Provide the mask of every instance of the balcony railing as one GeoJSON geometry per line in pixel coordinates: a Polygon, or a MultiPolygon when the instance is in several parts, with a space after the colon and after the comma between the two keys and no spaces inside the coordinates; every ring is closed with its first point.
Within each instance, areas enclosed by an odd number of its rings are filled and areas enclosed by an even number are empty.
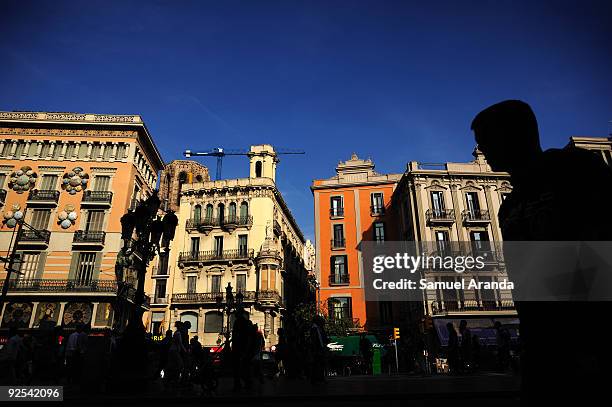
{"type": "Polygon", "coordinates": [[[346,247],[346,243],[344,238],[338,238],[336,239],[332,239],[331,242],[331,248],[334,249],[341,249],[346,247]]]}
{"type": "Polygon", "coordinates": [[[344,209],[343,207],[339,207],[333,208],[333,206],[330,210],[330,217],[344,217],[344,209]]]}
{"type": "Polygon", "coordinates": [[[74,233],[73,243],[99,243],[103,244],[105,242],[105,238],[106,232],[102,231],[87,231],[79,230],[74,233]]]}
{"type": "MultiPolygon", "coordinates": [[[[215,303],[222,304],[226,302],[226,296],[224,292],[208,292],[204,293],[177,293],[172,295],[172,303],[215,303]]],[[[256,297],[256,291],[242,291],[243,297],[243,302],[251,302],[255,301],[256,297]]],[[[236,294],[234,294],[234,299],[235,301],[236,294]]]]}
{"type": "Polygon", "coordinates": [[[348,285],[350,282],[350,278],[348,273],[331,273],[329,277],[329,284],[332,285],[348,285]]]}
{"type": "Polygon", "coordinates": [[[0,189],[0,203],[4,203],[6,201],[7,191],[4,189],[0,189]]]}
{"type": "Polygon", "coordinates": [[[178,262],[196,262],[219,261],[249,259],[254,257],[254,249],[246,250],[239,250],[212,251],[186,252],[180,252],[178,262]]]}
{"type": "MultiPolygon", "coordinates": [[[[89,280],[67,279],[18,279],[9,281],[9,291],[34,292],[98,292],[115,293],[117,289],[117,283],[113,280],[89,280]]],[[[4,283],[0,282],[0,288],[4,283]]]]}
{"type": "Polygon", "coordinates": [[[277,291],[273,290],[263,290],[257,292],[257,300],[260,302],[269,302],[280,303],[281,301],[281,297],[279,293],[277,291]]]}
{"type": "Polygon", "coordinates": [[[463,312],[486,311],[512,311],[515,309],[513,300],[466,300],[462,301],[458,300],[450,300],[442,301],[432,301],[432,311],[434,315],[444,314],[450,312],[463,312]]]}
{"type": "Polygon", "coordinates": [[[454,209],[444,209],[432,210],[430,209],[426,211],[426,218],[427,222],[432,223],[451,223],[455,221],[455,213],[454,209]]]}
{"type": "Polygon", "coordinates": [[[370,207],[370,211],[371,215],[383,215],[385,212],[385,207],[381,205],[371,205],[370,207]]]}
{"type": "Polygon", "coordinates": [[[484,222],[490,222],[490,215],[488,210],[480,210],[466,210],[462,212],[463,222],[467,223],[484,222]]]}
{"type": "Polygon", "coordinates": [[[19,239],[20,242],[41,243],[48,244],[50,238],[51,232],[47,230],[41,229],[43,230],[22,230],[19,239]]]}
{"type": "Polygon", "coordinates": [[[84,193],[82,201],[83,203],[102,204],[111,204],[113,195],[113,192],[109,191],[94,191],[88,190],[84,193]]]}
{"type": "Polygon", "coordinates": [[[231,217],[225,219],[213,218],[188,219],[186,223],[186,229],[191,230],[202,228],[207,228],[224,227],[225,225],[240,226],[251,226],[253,222],[252,215],[247,216],[231,217]]]}
{"type": "Polygon", "coordinates": [[[28,201],[37,202],[52,202],[57,203],[59,198],[60,192],[56,190],[40,190],[34,189],[29,192],[28,197],[28,201]]]}

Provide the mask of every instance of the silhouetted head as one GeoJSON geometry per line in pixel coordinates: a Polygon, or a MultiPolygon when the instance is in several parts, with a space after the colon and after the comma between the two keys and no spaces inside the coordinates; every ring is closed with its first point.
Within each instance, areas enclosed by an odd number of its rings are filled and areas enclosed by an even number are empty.
{"type": "Polygon", "coordinates": [[[459,327],[460,331],[463,331],[467,326],[467,321],[465,320],[461,320],[460,323],[459,327]]]}
{"type": "Polygon", "coordinates": [[[172,329],[171,331],[170,329],[166,331],[166,337],[167,337],[171,338],[173,334],[172,329]]]}
{"type": "Polygon", "coordinates": [[[500,322],[501,321],[496,321],[494,325],[495,329],[500,329],[502,325],[500,322]]]}
{"type": "Polygon", "coordinates": [[[484,155],[491,168],[495,171],[513,172],[520,169],[528,160],[541,152],[537,121],[534,113],[527,103],[517,100],[507,100],[491,106],[480,112],[472,121],[471,128],[474,132],[476,141],[479,149],[484,155]]]}

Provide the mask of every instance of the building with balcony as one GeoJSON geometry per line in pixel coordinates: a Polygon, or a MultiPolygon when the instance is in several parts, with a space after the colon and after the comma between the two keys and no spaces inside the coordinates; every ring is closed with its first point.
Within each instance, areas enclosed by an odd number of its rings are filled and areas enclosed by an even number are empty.
{"type": "Polygon", "coordinates": [[[269,145],[251,146],[249,156],[249,176],[245,178],[209,181],[207,175],[201,179],[186,172],[186,181],[180,184],[178,215],[179,223],[168,257],[162,256],[153,269],[151,282],[147,285],[147,292],[151,297],[151,309],[145,316],[146,327],[155,335],[161,335],[178,320],[191,322],[191,335],[197,335],[206,347],[220,344],[230,317],[222,312],[227,302],[226,287],[230,283],[235,297],[238,291],[242,293],[242,304],[249,317],[263,331],[267,347],[277,343],[277,330],[282,324],[282,315],[307,298],[307,273],[304,262],[304,239],[298,226],[275,183],[277,158],[273,147],[269,145]]]}
{"type": "MultiPolygon", "coordinates": [[[[10,244],[18,218],[23,218],[34,230],[23,228],[16,247],[18,258],[8,286],[8,296],[0,315],[0,330],[14,324],[25,329],[38,327],[43,318],[68,328],[78,323],[90,324],[95,329],[111,326],[113,315],[112,304],[117,294],[114,267],[121,244],[121,228],[120,219],[132,202],[150,195],[156,184],[158,172],[163,168],[163,161],[141,117],[136,115],[119,115],[37,112],[0,112],[0,210],[4,221],[0,227],[0,256],[9,256],[10,244]]],[[[0,285],[5,281],[5,268],[0,271],[0,285]]],[[[128,298],[135,290],[127,289],[128,298]]]]}
{"type": "MultiPolygon", "coordinates": [[[[452,254],[484,254],[486,259],[486,269],[472,275],[468,271],[461,275],[451,270],[447,272],[424,270],[423,277],[432,282],[454,282],[461,278],[468,279],[473,277],[480,282],[494,282],[507,278],[500,249],[502,239],[498,219],[498,213],[501,203],[512,190],[509,174],[492,171],[480,151],[474,150],[474,161],[463,163],[421,164],[414,161],[410,162],[393,196],[393,206],[398,214],[400,231],[403,240],[420,242],[420,249],[429,255],[452,254]]],[[[423,304],[413,303],[409,309],[413,329],[423,317],[433,317],[434,326],[443,325],[450,321],[465,319],[483,321],[489,327],[493,325],[492,319],[513,320],[516,316],[510,290],[446,289],[442,290],[425,290],[423,304]]]]}
{"type": "Polygon", "coordinates": [[[398,304],[365,301],[363,264],[360,244],[364,241],[375,241],[398,240],[399,236],[394,212],[390,209],[391,199],[398,182],[402,178],[402,174],[380,174],[374,171],[374,163],[370,160],[359,159],[354,153],[349,160],[339,163],[334,178],[314,180],[311,189],[314,196],[315,217],[316,263],[315,271],[319,285],[319,303],[331,318],[350,319],[368,331],[376,331],[392,323],[394,311],[397,318],[400,312],[398,304]]]}

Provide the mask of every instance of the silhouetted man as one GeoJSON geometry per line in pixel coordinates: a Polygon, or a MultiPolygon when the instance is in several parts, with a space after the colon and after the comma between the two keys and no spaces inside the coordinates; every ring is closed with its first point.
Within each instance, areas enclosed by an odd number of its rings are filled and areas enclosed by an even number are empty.
{"type": "MultiPolygon", "coordinates": [[[[505,171],[510,173],[513,191],[503,202],[498,214],[504,241],[612,241],[612,223],[611,202],[612,172],[594,152],[573,147],[541,151],[536,117],[528,104],[515,100],[509,100],[491,106],[478,114],[472,124],[478,146],[494,171],[505,171]]],[[[603,380],[610,356],[602,334],[595,329],[609,316],[609,303],[572,301],[554,302],[518,301],[516,305],[520,321],[520,331],[524,352],[522,356],[523,386],[523,400],[532,405],[553,400],[567,400],[571,398],[590,399],[604,392],[603,380]]],[[[542,272],[529,276],[534,284],[544,282],[542,272]]],[[[509,263],[508,276],[518,272],[509,263]]]]}

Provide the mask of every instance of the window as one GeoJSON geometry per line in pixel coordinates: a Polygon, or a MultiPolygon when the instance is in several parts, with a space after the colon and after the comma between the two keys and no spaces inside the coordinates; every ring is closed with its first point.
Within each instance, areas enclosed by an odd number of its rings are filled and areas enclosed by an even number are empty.
{"type": "Polygon", "coordinates": [[[448,232],[446,231],[441,231],[437,230],[439,231],[435,231],[435,235],[437,250],[440,252],[446,252],[450,250],[450,246],[448,232]]]}
{"type": "Polygon", "coordinates": [[[198,329],[198,318],[196,313],[190,312],[186,312],[182,314],[181,313],[180,320],[183,322],[189,322],[191,326],[189,329],[189,333],[197,333],[198,329]]]}
{"type": "Polygon", "coordinates": [[[78,252],[78,258],[76,268],[76,280],[77,284],[81,284],[86,285],[90,284],[93,278],[95,269],[96,257],[96,252],[78,252]]]}
{"type": "Polygon", "coordinates": [[[160,300],[165,300],[166,294],[166,280],[164,279],[157,279],[156,282],[155,293],[155,297],[156,303],[160,303],[159,299],[160,300]]]}
{"type": "Polygon", "coordinates": [[[208,204],[206,207],[205,217],[206,221],[210,222],[212,220],[213,216],[213,206],[212,204],[208,204]]]}
{"type": "Polygon", "coordinates": [[[260,178],[258,177],[262,177],[262,165],[261,161],[257,161],[255,164],[255,177],[260,178]]]}
{"type": "Polygon", "coordinates": [[[214,293],[221,293],[221,276],[219,275],[212,275],[211,278],[211,292],[214,293]]]}
{"type": "Polygon", "coordinates": [[[385,226],[383,222],[378,222],[374,223],[374,241],[378,242],[382,242],[385,241],[385,226]]]}
{"type": "Polygon", "coordinates": [[[102,159],[107,162],[110,158],[111,153],[113,146],[112,148],[112,144],[108,143],[105,143],[103,147],[103,155],[102,159]]]}
{"type": "Polygon", "coordinates": [[[191,240],[191,248],[190,246],[191,252],[192,254],[196,254],[200,251],[199,248],[200,242],[200,238],[198,237],[192,237],[191,240]]]}
{"type": "Polygon", "coordinates": [[[246,256],[248,252],[248,248],[247,243],[248,235],[239,235],[239,239],[238,245],[239,255],[242,256],[246,256]]]}
{"type": "Polygon", "coordinates": [[[484,251],[489,250],[490,245],[489,244],[489,237],[487,231],[470,231],[470,239],[472,243],[472,249],[477,252],[480,251],[484,251]]]}
{"type": "MultiPolygon", "coordinates": [[[[95,319],[95,326],[111,326],[112,324],[113,312],[112,303],[98,303],[95,319]]],[[[162,316],[161,320],[163,320],[163,312],[162,316]]]]}
{"type": "Polygon", "coordinates": [[[86,157],[88,147],[86,142],[83,142],[79,144],[78,159],[82,160],[83,159],[86,157]]]}
{"type": "Polygon", "coordinates": [[[101,149],[101,145],[97,143],[94,143],[92,147],[91,154],[91,159],[93,160],[97,159],[100,155],[101,149]]]}
{"type": "Polygon", "coordinates": [[[215,236],[214,245],[214,250],[216,255],[218,256],[222,256],[223,254],[223,236],[215,236]]]}
{"type": "Polygon", "coordinates": [[[62,147],[62,144],[58,142],[57,142],[54,144],[55,146],[53,150],[52,159],[54,160],[58,160],[60,156],[62,147]]]}
{"type": "Polygon", "coordinates": [[[374,214],[382,214],[384,211],[384,200],[383,193],[378,192],[380,193],[372,193],[371,196],[371,213],[374,214]]]}
{"type": "Polygon", "coordinates": [[[193,217],[194,221],[196,224],[200,222],[201,218],[201,213],[202,209],[200,205],[196,205],[194,208],[194,213],[193,217]]]}
{"type": "Polygon", "coordinates": [[[380,319],[382,324],[389,324],[393,322],[393,310],[392,303],[389,301],[381,301],[379,303],[380,319]]]}
{"type": "Polygon", "coordinates": [[[105,212],[102,210],[88,210],[87,215],[85,229],[87,231],[103,231],[105,212]]]}
{"type": "Polygon", "coordinates": [[[246,202],[242,202],[240,206],[240,217],[241,223],[246,223],[246,221],[248,217],[248,203],[246,202]]]}
{"type": "Polygon", "coordinates": [[[237,274],[236,277],[236,292],[242,292],[246,291],[246,281],[247,275],[245,274],[237,274]]]}
{"type": "Polygon", "coordinates": [[[21,257],[19,271],[21,274],[16,275],[20,279],[32,279],[37,278],[37,275],[39,267],[40,253],[38,252],[22,252],[21,257]]]}
{"type": "Polygon", "coordinates": [[[75,150],[75,144],[73,143],[68,143],[66,147],[66,149],[64,157],[67,159],[71,159],[74,154],[75,150]]]}
{"type": "Polygon", "coordinates": [[[235,222],[236,220],[236,203],[232,202],[231,204],[230,202],[229,209],[228,218],[230,222],[235,222]]]}
{"type": "Polygon", "coordinates": [[[340,217],[344,216],[343,198],[340,196],[333,196],[335,197],[331,197],[330,204],[331,209],[330,210],[330,215],[334,217],[340,217]]]}
{"type": "Polygon", "coordinates": [[[41,179],[40,189],[43,190],[56,190],[57,187],[58,175],[54,174],[44,174],[41,179]]]}
{"type": "Polygon", "coordinates": [[[188,276],[187,279],[187,293],[196,293],[197,276],[188,276]]]}
{"type": "Polygon", "coordinates": [[[4,188],[4,187],[6,180],[6,174],[0,174],[0,189],[4,188]]]}
{"type": "Polygon", "coordinates": [[[95,176],[94,181],[93,190],[96,191],[109,191],[110,185],[110,176],[104,176],[98,175],[100,176],[95,176]]]}
{"type": "Polygon", "coordinates": [[[445,207],[444,200],[443,191],[432,191],[431,193],[431,197],[432,211],[435,217],[438,217],[445,213],[445,207]]]}
{"type": "Polygon", "coordinates": [[[480,211],[478,196],[476,192],[467,192],[466,195],[466,203],[467,209],[469,213],[472,217],[474,217],[478,215],[480,211]]]}
{"type": "Polygon", "coordinates": [[[216,311],[210,311],[205,314],[205,318],[204,333],[221,333],[223,330],[223,313],[216,311]]]}
{"type": "Polygon", "coordinates": [[[331,269],[330,284],[339,284],[348,283],[347,255],[341,255],[339,256],[331,256],[331,269]]]}
{"type": "Polygon", "coordinates": [[[44,141],[42,145],[39,157],[44,159],[45,157],[46,159],[49,154],[50,150],[50,144],[48,141],[44,141]]]}
{"type": "Polygon", "coordinates": [[[345,242],[344,235],[343,224],[334,224],[333,227],[333,236],[332,247],[335,248],[341,248],[345,247],[345,242]]]}
{"type": "Polygon", "coordinates": [[[42,209],[34,209],[31,220],[31,225],[34,229],[39,230],[47,230],[49,223],[51,212],[50,210],[42,209]]]}
{"type": "Polygon", "coordinates": [[[121,160],[124,159],[126,152],[126,145],[124,144],[119,144],[117,148],[116,157],[117,160],[121,160]]]}
{"type": "Polygon", "coordinates": [[[333,319],[338,320],[347,319],[351,319],[352,317],[351,297],[333,297],[328,299],[328,310],[329,316],[333,319]]]}
{"type": "Polygon", "coordinates": [[[218,212],[218,216],[219,224],[223,224],[225,219],[225,208],[224,204],[220,203],[217,210],[218,212]]]}
{"type": "Polygon", "coordinates": [[[157,336],[165,336],[165,333],[163,331],[164,312],[152,312],[151,325],[151,334],[157,336]]]}
{"type": "Polygon", "coordinates": [[[24,142],[20,140],[21,141],[17,141],[17,148],[16,146],[14,157],[19,158],[22,154],[24,150],[25,146],[25,144],[24,142]]]}
{"type": "Polygon", "coordinates": [[[163,252],[159,254],[158,266],[158,270],[157,274],[160,275],[167,275],[168,273],[169,253],[167,252],[163,252]]]}

